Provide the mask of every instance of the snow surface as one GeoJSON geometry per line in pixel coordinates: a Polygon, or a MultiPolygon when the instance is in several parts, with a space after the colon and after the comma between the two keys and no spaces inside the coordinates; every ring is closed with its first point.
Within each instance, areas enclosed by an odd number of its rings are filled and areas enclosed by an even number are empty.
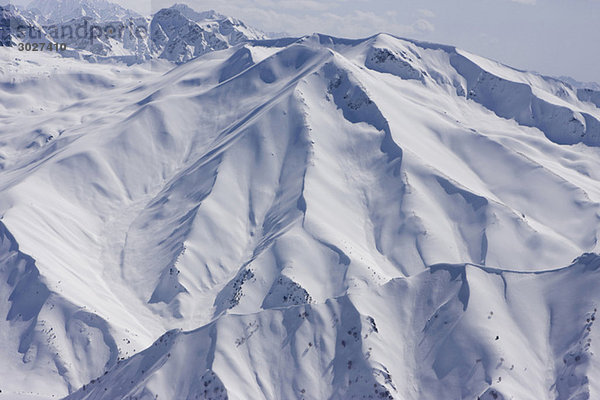
{"type": "Polygon", "coordinates": [[[600,110],[594,100],[561,81],[513,69],[452,47],[411,41],[384,34],[361,40],[344,40],[316,34],[297,39],[249,41],[206,53],[176,67],[160,60],[138,65],[100,64],[0,47],[0,315],[0,396],[18,399],[64,397],[68,399],[324,399],[379,398],[402,399],[594,399],[600,396],[595,319],[600,296],[599,220],[600,216],[600,110]]]}

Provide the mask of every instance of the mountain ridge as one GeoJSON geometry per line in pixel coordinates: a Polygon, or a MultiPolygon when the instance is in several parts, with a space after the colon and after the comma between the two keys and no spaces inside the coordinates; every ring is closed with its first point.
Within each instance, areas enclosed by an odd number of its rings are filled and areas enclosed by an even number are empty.
{"type": "MultiPolygon", "coordinates": [[[[108,28],[107,23],[131,24],[133,20],[135,26],[147,33],[148,29],[147,24],[152,18],[143,17],[136,12],[106,0],[60,0],[60,6],[56,8],[52,0],[34,0],[24,9],[13,7],[13,12],[17,10],[26,17],[35,21],[40,25],[63,25],[67,22],[75,22],[83,18],[105,25],[100,26],[103,30],[108,28]],[[51,13],[58,13],[58,17],[53,17],[51,13]],[[60,11],[63,5],[67,12],[60,11]],[[140,23],[145,18],[147,23],[140,23]]],[[[169,7],[158,11],[169,10],[178,12],[184,17],[205,27],[207,21],[220,22],[227,22],[226,30],[236,32],[238,40],[251,42],[257,38],[266,39],[268,35],[254,28],[246,26],[242,20],[229,17],[213,10],[199,12],[182,3],[176,3],[169,7]]],[[[150,58],[160,56],[160,54],[154,54],[149,50],[140,53],[133,51],[131,47],[124,43],[124,49],[118,49],[111,52],[111,46],[104,45],[98,50],[99,46],[84,46],[80,43],[72,42],[68,46],[74,46],[75,53],[65,52],[69,56],[82,57],[90,61],[112,60],[130,63],[146,61],[150,58]],[[128,58],[122,55],[123,50],[128,52],[128,58]],[[80,53],[81,49],[90,52],[92,56],[88,53],[80,53]]],[[[567,76],[555,77],[547,77],[557,79],[581,91],[581,99],[589,98],[589,91],[598,92],[600,88],[596,82],[579,82],[567,76]]],[[[189,56],[179,54],[169,61],[184,62],[190,60],[189,56]]],[[[438,48],[443,45],[432,43],[421,42],[422,46],[430,45],[438,48]]],[[[281,38],[283,33],[276,33],[274,37],[281,38]]],[[[58,37],[44,32],[46,36],[58,37]]],[[[34,25],[26,21],[25,26],[34,25]]],[[[237,43],[227,40],[229,45],[237,43]]],[[[329,35],[320,36],[331,39],[329,35]]],[[[152,48],[149,43],[145,47],[152,48]]],[[[123,37],[117,40],[125,41],[123,37]]],[[[223,27],[217,28],[222,31],[223,27]]],[[[412,39],[400,38],[406,40],[412,39]]]]}

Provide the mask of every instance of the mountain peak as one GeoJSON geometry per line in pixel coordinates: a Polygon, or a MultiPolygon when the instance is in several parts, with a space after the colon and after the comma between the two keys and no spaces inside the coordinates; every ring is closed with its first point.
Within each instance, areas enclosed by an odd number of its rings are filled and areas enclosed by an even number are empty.
{"type": "Polygon", "coordinates": [[[162,9],[153,16],[150,26],[150,33],[155,51],[159,54],[159,58],[164,58],[178,63],[187,61],[209,51],[222,50],[234,45],[252,40],[265,39],[267,35],[257,30],[249,27],[239,20],[222,15],[212,10],[204,12],[197,12],[184,4],[177,4],[169,8],[162,9]]]}
{"type": "Polygon", "coordinates": [[[122,20],[122,19],[140,17],[138,13],[106,0],[33,0],[27,7],[28,10],[37,12],[43,16],[48,23],[60,23],[83,17],[90,17],[96,21],[103,22],[122,20]]]}
{"type": "Polygon", "coordinates": [[[179,11],[183,15],[189,19],[193,21],[198,22],[210,20],[222,20],[228,17],[213,10],[208,10],[199,12],[185,4],[177,3],[169,8],[179,11]]]}

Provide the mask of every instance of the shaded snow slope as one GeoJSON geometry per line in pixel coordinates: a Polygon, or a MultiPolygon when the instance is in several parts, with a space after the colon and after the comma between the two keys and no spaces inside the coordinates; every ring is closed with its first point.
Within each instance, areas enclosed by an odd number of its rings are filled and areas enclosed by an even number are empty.
{"type": "Polygon", "coordinates": [[[395,278],[382,285],[353,289],[343,296],[329,299],[323,303],[264,310],[256,313],[226,315],[212,323],[189,332],[171,331],[162,336],[146,350],[120,364],[106,375],[72,395],[67,399],[126,398],[215,399],[280,398],[317,399],[378,399],[467,399],[484,398],[553,399],[596,398],[599,386],[591,377],[597,376],[599,364],[593,355],[597,349],[598,333],[594,326],[599,298],[595,289],[599,280],[600,257],[586,254],[567,268],[540,273],[520,273],[490,269],[478,266],[440,264],[409,278],[395,278]],[[581,297],[582,292],[592,296],[581,297]]]}
{"type": "MultiPolygon", "coordinates": [[[[385,34],[357,41],[314,35],[299,39],[255,40],[207,53],[181,65],[106,66],[1,48],[0,78],[0,214],[12,251],[22,258],[48,298],[57,297],[63,319],[44,316],[47,298],[42,298],[22,325],[10,324],[11,339],[2,368],[23,367],[16,339],[44,319],[43,330],[65,331],[64,318],[87,324],[79,336],[62,335],[59,348],[35,353],[23,376],[40,378],[27,390],[16,380],[6,389],[15,396],[29,390],[88,399],[141,398],[346,398],[368,396],[399,399],[469,398],[569,399],[597,393],[594,330],[598,257],[598,245],[600,186],[599,107],[563,82],[512,69],[451,47],[403,40],[385,34]]],[[[9,277],[13,264],[3,259],[5,293],[20,292],[9,277]]]]}
{"type": "Polygon", "coordinates": [[[45,398],[64,394],[65,390],[72,391],[116,365],[119,349],[107,321],[66,300],[56,292],[49,289],[31,257],[21,252],[15,239],[2,223],[0,224],[0,313],[5,317],[0,320],[0,334],[2,338],[0,372],[3,377],[0,390],[10,396],[28,396],[45,398]],[[65,388],[57,390],[57,385],[65,388]]]}

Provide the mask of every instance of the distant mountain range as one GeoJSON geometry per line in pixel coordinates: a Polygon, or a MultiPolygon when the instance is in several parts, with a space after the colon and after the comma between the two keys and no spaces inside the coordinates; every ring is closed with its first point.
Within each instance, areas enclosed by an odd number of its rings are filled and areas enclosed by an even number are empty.
{"type": "Polygon", "coordinates": [[[258,30],[248,26],[239,20],[222,15],[214,11],[198,12],[183,4],[176,4],[170,8],[162,9],[149,18],[143,17],[132,11],[104,0],[35,0],[24,10],[10,5],[0,8],[1,15],[0,26],[0,42],[6,46],[15,45],[20,42],[27,43],[65,43],[69,48],[62,55],[94,61],[110,59],[132,63],[141,62],[155,58],[165,59],[177,63],[185,62],[209,51],[221,50],[245,41],[263,39],[268,36],[258,30]]]}
{"type": "Polygon", "coordinates": [[[45,24],[58,24],[86,17],[98,22],[104,22],[119,21],[131,18],[142,17],[137,13],[118,5],[105,0],[33,0],[27,7],[28,11],[40,17],[45,24]]]}

